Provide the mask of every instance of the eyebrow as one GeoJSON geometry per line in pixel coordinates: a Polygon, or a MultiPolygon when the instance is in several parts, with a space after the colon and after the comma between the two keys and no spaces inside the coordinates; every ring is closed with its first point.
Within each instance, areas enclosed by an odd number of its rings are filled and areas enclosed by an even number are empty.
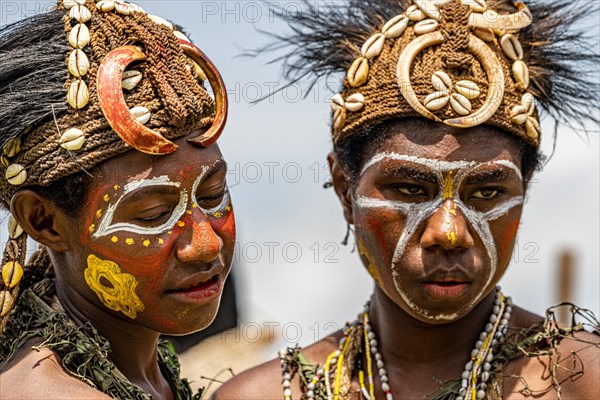
{"type": "Polygon", "coordinates": [[[491,170],[486,170],[474,172],[468,174],[465,180],[465,184],[481,184],[491,182],[501,182],[510,180],[515,175],[503,169],[495,169],[491,170]]]}
{"type": "Polygon", "coordinates": [[[413,167],[405,166],[393,166],[384,169],[383,173],[384,177],[388,178],[395,177],[407,178],[422,182],[434,183],[438,181],[435,175],[423,170],[423,169],[413,167]]]}

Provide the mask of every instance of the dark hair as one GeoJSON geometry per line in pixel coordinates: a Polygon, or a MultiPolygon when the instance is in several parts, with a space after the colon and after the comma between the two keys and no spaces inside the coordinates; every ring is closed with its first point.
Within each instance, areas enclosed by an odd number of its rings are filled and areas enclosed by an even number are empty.
{"type": "Polygon", "coordinates": [[[61,210],[72,217],[76,218],[80,216],[86,202],[87,196],[93,177],[89,172],[83,171],[78,173],[66,176],[54,182],[48,186],[32,186],[28,188],[38,193],[41,196],[51,201],[61,210]]]}
{"type": "MultiPolygon", "coordinates": [[[[334,147],[334,152],[343,169],[349,174],[352,183],[356,183],[359,177],[361,168],[369,154],[370,154],[394,134],[393,130],[387,129],[387,123],[394,120],[389,120],[372,127],[364,127],[358,132],[338,142],[334,147]]],[[[519,148],[521,155],[521,171],[523,176],[527,179],[531,177],[534,172],[541,170],[545,159],[544,155],[535,147],[521,138],[509,133],[505,133],[519,148]]]]}

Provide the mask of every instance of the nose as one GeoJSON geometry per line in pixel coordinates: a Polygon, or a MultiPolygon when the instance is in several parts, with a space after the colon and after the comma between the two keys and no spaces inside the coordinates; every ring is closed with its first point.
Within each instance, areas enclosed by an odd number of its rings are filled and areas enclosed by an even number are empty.
{"type": "Polygon", "coordinates": [[[204,217],[201,221],[189,221],[190,226],[187,230],[179,239],[176,252],[178,260],[184,263],[202,262],[207,263],[213,261],[219,257],[223,244],[223,240],[217,235],[208,221],[204,217]]]}
{"type": "Polygon", "coordinates": [[[431,248],[437,246],[441,247],[446,250],[465,250],[474,247],[474,241],[464,216],[452,199],[447,199],[442,204],[438,210],[427,220],[424,231],[421,237],[421,246],[424,248],[431,248]]]}

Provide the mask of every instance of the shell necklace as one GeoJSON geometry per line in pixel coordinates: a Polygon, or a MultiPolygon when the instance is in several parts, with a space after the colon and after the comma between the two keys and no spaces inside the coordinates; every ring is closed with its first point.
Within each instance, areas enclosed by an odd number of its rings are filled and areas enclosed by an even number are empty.
{"type": "MultiPolygon", "coordinates": [[[[305,399],[315,399],[315,389],[323,378],[324,382],[327,400],[339,400],[346,395],[342,393],[341,387],[344,379],[344,364],[352,355],[350,350],[352,339],[357,338],[362,339],[354,363],[354,367],[358,372],[360,388],[363,397],[367,400],[375,400],[374,369],[378,372],[381,383],[381,390],[385,393],[385,400],[394,400],[389,384],[389,380],[382,356],[378,349],[376,335],[371,326],[368,312],[370,307],[369,300],[355,322],[346,324],[343,337],[340,341],[338,349],[328,356],[323,367],[318,369],[314,376],[306,386],[305,399]],[[363,367],[363,354],[367,364],[363,367]]],[[[512,301],[510,297],[505,297],[498,287],[493,309],[488,322],[478,339],[462,374],[460,390],[455,400],[485,400],[488,382],[491,377],[492,360],[494,356],[493,352],[503,340],[507,331],[512,309],[512,301]]],[[[292,400],[291,381],[293,377],[287,359],[290,353],[290,349],[280,350],[279,356],[281,360],[283,375],[284,400],[292,400]]]]}

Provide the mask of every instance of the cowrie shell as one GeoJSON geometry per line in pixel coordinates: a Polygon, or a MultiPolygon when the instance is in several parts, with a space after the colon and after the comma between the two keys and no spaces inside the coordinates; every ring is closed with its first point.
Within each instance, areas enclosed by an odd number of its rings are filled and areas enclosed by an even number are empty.
{"type": "Polygon", "coordinates": [[[13,157],[19,153],[21,149],[21,140],[18,138],[14,138],[9,141],[4,145],[2,149],[6,157],[12,158],[13,157]]]}
{"type": "Polygon", "coordinates": [[[73,27],[69,34],[68,40],[70,44],[73,48],[78,48],[80,49],[88,45],[90,41],[90,33],[88,27],[84,24],[80,23],[73,27]]]}
{"type": "Polygon", "coordinates": [[[7,244],[6,249],[7,255],[8,253],[9,258],[13,259],[17,259],[19,255],[19,246],[16,240],[10,239],[7,244]]]}
{"type": "Polygon", "coordinates": [[[203,81],[207,81],[207,77],[205,73],[202,69],[196,62],[191,59],[189,59],[193,68],[194,68],[194,71],[199,78],[203,81]]]}
{"type": "Polygon", "coordinates": [[[535,118],[531,117],[530,117],[526,120],[525,124],[527,136],[531,138],[536,139],[540,136],[541,130],[540,124],[539,123],[535,118]]]}
{"type": "Polygon", "coordinates": [[[10,164],[5,173],[5,177],[8,182],[12,185],[17,186],[22,184],[26,181],[27,177],[27,172],[25,169],[25,167],[19,164],[10,164]]]}
{"type": "Polygon", "coordinates": [[[133,116],[138,122],[142,124],[146,124],[150,119],[152,115],[148,109],[144,107],[140,106],[138,106],[131,108],[130,111],[133,116]]]}
{"type": "Polygon", "coordinates": [[[427,17],[432,18],[436,20],[439,20],[441,16],[437,5],[434,1],[426,0],[418,0],[414,3],[420,8],[427,17]]]}
{"type": "Polygon", "coordinates": [[[449,101],[450,97],[448,92],[444,91],[437,91],[427,96],[424,101],[424,104],[426,108],[432,111],[436,111],[441,109],[447,105],[449,101]]]}
{"type": "Polygon", "coordinates": [[[142,8],[136,4],[123,2],[119,1],[115,1],[114,6],[115,11],[120,14],[122,15],[126,15],[127,16],[132,14],[135,12],[144,12],[142,8]]]}
{"type": "Polygon", "coordinates": [[[0,163],[4,168],[8,168],[9,164],[10,166],[10,162],[9,160],[5,155],[1,155],[0,158],[0,163]]]}
{"type": "Polygon", "coordinates": [[[460,94],[464,96],[470,100],[474,99],[480,96],[481,91],[478,85],[474,82],[467,80],[463,80],[455,83],[455,90],[460,94]]]}
{"type": "Polygon", "coordinates": [[[360,57],[354,61],[347,73],[347,78],[348,82],[351,87],[358,87],[365,83],[368,79],[369,67],[368,61],[365,57],[360,57]]]}
{"type": "Polygon", "coordinates": [[[524,107],[525,107],[527,115],[530,116],[534,115],[535,109],[535,100],[534,96],[530,93],[525,93],[522,97],[521,102],[524,107]]]}
{"type": "Polygon", "coordinates": [[[344,108],[339,108],[334,112],[333,123],[333,127],[335,131],[339,131],[340,130],[344,127],[345,123],[346,115],[346,109],[344,108]]]}
{"type": "Polygon", "coordinates": [[[18,262],[14,261],[10,261],[2,267],[2,278],[4,283],[6,287],[11,288],[15,287],[20,281],[23,275],[23,268],[18,262]]]}
{"type": "Polygon", "coordinates": [[[17,239],[23,234],[23,230],[15,218],[11,215],[9,218],[8,222],[8,226],[9,236],[11,239],[17,239]]]}
{"type": "Polygon", "coordinates": [[[345,107],[348,111],[355,112],[359,111],[364,107],[365,97],[360,93],[354,93],[347,98],[345,103],[345,107]]]}
{"type": "Polygon", "coordinates": [[[474,34],[482,40],[486,42],[492,42],[495,38],[496,34],[495,36],[494,32],[489,29],[485,28],[475,28],[473,31],[474,34]]]}
{"type": "Polygon", "coordinates": [[[345,102],[341,94],[336,94],[332,97],[331,101],[331,105],[332,111],[336,112],[335,111],[340,108],[344,108],[345,106],[345,102]]]}
{"type": "Polygon", "coordinates": [[[74,49],[70,54],[67,64],[68,64],[68,69],[71,74],[76,77],[82,77],[86,75],[90,67],[90,63],[88,58],[86,54],[82,50],[78,49],[74,49]]]}
{"type": "Polygon", "coordinates": [[[526,90],[529,86],[530,79],[529,75],[529,71],[527,66],[522,60],[518,60],[513,63],[512,70],[517,84],[516,86],[518,90],[522,91],[526,90]]]}
{"type": "Polygon", "coordinates": [[[432,83],[435,89],[439,91],[450,91],[452,88],[452,80],[446,72],[442,71],[436,71],[432,76],[432,83]]]}
{"type": "Polygon", "coordinates": [[[61,147],[68,150],[73,151],[79,150],[83,145],[85,141],[85,136],[83,132],[79,129],[75,128],[71,128],[66,131],[59,140],[60,144],[61,142],[61,147]]]}
{"type": "Polygon", "coordinates": [[[100,11],[105,12],[109,12],[115,9],[115,1],[111,0],[103,0],[96,3],[96,8],[100,11]]]}
{"type": "Polygon", "coordinates": [[[170,22],[159,16],[155,15],[148,15],[149,18],[156,23],[164,26],[170,29],[170,30],[174,30],[174,25],[170,22]]]}
{"type": "Polygon", "coordinates": [[[406,29],[409,23],[409,19],[405,14],[400,14],[388,21],[382,28],[382,32],[386,38],[396,38],[402,35],[406,29]]]}
{"type": "Polygon", "coordinates": [[[361,51],[364,57],[370,60],[376,57],[380,54],[383,49],[384,44],[385,40],[385,36],[381,33],[377,33],[369,38],[362,46],[361,51]]]}
{"type": "Polygon", "coordinates": [[[450,104],[455,112],[461,115],[466,115],[470,114],[472,110],[472,106],[470,101],[464,96],[460,94],[455,93],[450,96],[450,104]]]}
{"type": "Polygon", "coordinates": [[[435,31],[439,26],[439,22],[434,19],[426,19],[424,20],[419,22],[414,26],[414,30],[417,35],[421,35],[435,31]]]}
{"type": "Polygon", "coordinates": [[[519,125],[523,125],[526,121],[528,117],[527,110],[525,106],[523,105],[515,105],[511,110],[511,119],[515,124],[519,125]]]}
{"type": "Polygon", "coordinates": [[[405,13],[411,21],[420,21],[426,18],[426,14],[418,7],[416,5],[412,5],[407,9],[405,13]]]}
{"type": "Polygon", "coordinates": [[[486,0],[462,0],[463,4],[471,7],[472,11],[480,13],[484,13],[487,9],[487,5],[485,1],[486,0]]]}
{"type": "Polygon", "coordinates": [[[10,312],[14,303],[14,299],[13,298],[9,291],[1,291],[0,294],[0,317],[3,317],[10,312]]]}
{"type": "Polygon", "coordinates": [[[503,50],[507,57],[513,61],[521,60],[523,57],[523,50],[522,46],[519,41],[513,34],[507,34],[501,37],[500,43],[503,50]]]}
{"type": "Polygon", "coordinates": [[[84,23],[89,21],[91,18],[91,14],[90,10],[86,7],[82,5],[78,5],[70,9],[69,15],[71,19],[74,19],[80,23],[84,23]]]}
{"type": "Polygon", "coordinates": [[[143,76],[141,72],[136,70],[131,70],[123,72],[121,86],[127,90],[131,90],[137,86],[141,80],[142,80],[143,76]]]}
{"type": "Polygon", "coordinates": [[[62,4],[65,9],[69,10],[78,5],[85,5],[86,0],[63,0],[62,4]]]}
{"type": "Polygon", "coordinates": [[[67,95],[67,101],[73,108],[77,109],[81,109],[86,106],[89,100],[90,95],[86,84],[83,80],[79,79],[71,83],[67,95]]]}

